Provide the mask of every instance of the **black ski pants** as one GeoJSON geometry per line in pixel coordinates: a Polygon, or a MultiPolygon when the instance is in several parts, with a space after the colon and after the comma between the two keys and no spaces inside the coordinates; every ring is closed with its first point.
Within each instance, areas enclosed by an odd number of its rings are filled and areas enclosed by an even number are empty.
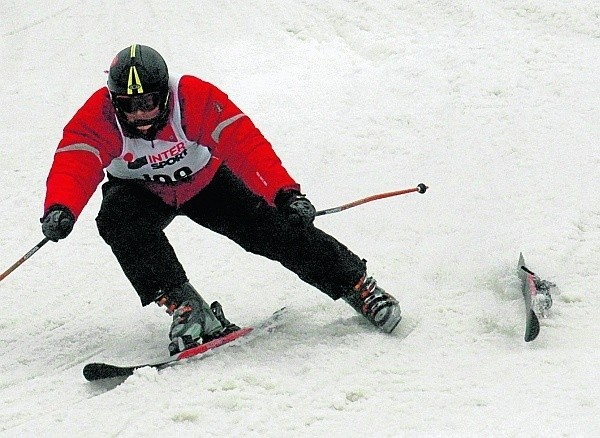
{"type": "Polygon", "coordinates": [[[312,225],[305,227],[290,224],[282,214],[270,205],[261,197],[254,194],[225,166],[221,166],[214,178],[204,189],[178,208],[168,205],[138,182],[110,177],[102,186],[103,200],[96,221],[100,235],[111,248],[125,274],[139,295],[143,305],[147,305],[156,299],[158,293],[180,285],[189,280],[163,230],[176,216],[183,215],[200,225],[229,238],[246,250],[279,262],[304,281],[320,290],[332,298],[337,299],[356,283],[366,271],[366,261],[361,259],[333,237],[312,225]]]}

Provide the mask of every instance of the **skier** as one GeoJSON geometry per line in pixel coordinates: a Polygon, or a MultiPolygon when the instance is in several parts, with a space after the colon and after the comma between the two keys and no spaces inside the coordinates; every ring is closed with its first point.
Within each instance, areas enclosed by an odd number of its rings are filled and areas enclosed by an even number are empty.
{"type": "Polygon", "coordinates": [[[210,307],[190,283],[185,272],[164,232],[165,227],[178,215],[186,216],[196,223],[231,239],[247,251],[275,260],[335,300],[342,298],[383,332],[391,333],[402,318],[398,301],[379,287],[366,271],[366,262],[335,239],[313,225],[316,210],[284,167],[269,143],[246,115],[217,87],[191,75],[170,75],[163,57],[151,47],[135,44],[120,51],[109,66],[107,86],[95,91],[66,125],[48,176],[42,223],[43,234],[55,242],[68,236],[82,210],[107,172],[107,180],[102,187],[102,203],[96,220],[99,234],[111,248],[126,276],[140,297],[143,306],[155,302],[166,307],[173,320],[169,333],[171,354],[224,335],[239,328],[226,319],[218,303],[210,307]]]}

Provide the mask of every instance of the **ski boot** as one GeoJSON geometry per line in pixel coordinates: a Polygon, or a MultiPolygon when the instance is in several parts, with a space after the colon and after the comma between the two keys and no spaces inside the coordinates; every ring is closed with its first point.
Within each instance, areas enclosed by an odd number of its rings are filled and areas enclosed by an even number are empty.
{"type": "Polygon", "coordinates": [[[165,306],[168,314],[173,316],[173,321],[170,328],[169,337],[171,341],[168,348],[171,356],[180,352],[225,335],[239,328],[225,318],[221,306],[216,301],[210,308],[190,283],[186,283],[168,292],[161,292],[155,301],[160,306],[165,306]],[[219,315],[214,311],[218,311],[219,315]]]}
{"type": "Polygon", "coordinates": [[[210,308],[212,312],[221,324],[223,329],[219,336],[220,337],[235,331],[240,330],[240,327],[232,323],[225,317],[221,304],[215,301],[211,304],[210,308]]]}
{"type": "Polygon", "coordinates": [[[401,320],[401,311],[397,300],[377,285],[375,280],[365,274],[359,281],[342,299],[352,306],[353,308],[364,316],[375,326],[386,333],[391,333],[401,320]]]}

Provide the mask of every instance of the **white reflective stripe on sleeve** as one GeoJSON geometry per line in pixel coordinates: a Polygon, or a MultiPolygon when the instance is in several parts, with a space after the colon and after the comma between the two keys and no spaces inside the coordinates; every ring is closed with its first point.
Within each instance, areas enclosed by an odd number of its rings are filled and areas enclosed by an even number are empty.
{"type": "Polygon", "coordinates": [[[57,150],[56,153],[66,152],[73,151],[85,151],[90,152],[96,156],[102,164],[102,162],[101,157],[99,151],[95,148],[87,144],[81,143],[79,144],[75,144],[67,146],[64,147],[57,150]]]}
{"type": "Polygon", "coordinates": [[[218,124],[214,131],[212,132],[211,137],[216,143],[218,143],[222,130],[239,119],[245,116],[246,115],[242,113],[225,120],[218,124]]]}

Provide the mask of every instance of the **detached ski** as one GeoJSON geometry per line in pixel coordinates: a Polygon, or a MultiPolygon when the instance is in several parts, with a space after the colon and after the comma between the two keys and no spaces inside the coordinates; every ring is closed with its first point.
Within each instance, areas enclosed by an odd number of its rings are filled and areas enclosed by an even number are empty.
{"type": "Polygon", "coordinates": [[[526,267],[522,252],[519,257],[518,268],[518,275],[521,280],[522,286],[522,290],[525,302],[526,312],[526,323],[524,339],[527,342],[535,340],[540,332],[540,327],[539,318],[547,318],[549,314],[549,310],[552,305],[551,288],[556,286],[555,284],[541,279],[533,272],[526,267]]]}
{"type": "Polygon", "coordinates": [[[537,316],[532,308],[532,298],[535,293],[537,293],[532,281],[533,276],[527,271],[522,253],[521,253],[519,258],[518,267],[518,274],[522,284],[522,291],[525,299],[526,317],[526,323],[524,339],[527,342],[533,341],[538,335],[540,331],[540,325],[537,316]]]}
{"type": "Polygon", "coordinates": [[[250,338],[249,334],[257,335],[263,332],[270,332],[277,326],[281,316],[284,312],[286,308],[282,308],[262,323],[254,327],[245,327],[222,337],[183,351],[175,355],[151,362],[130,366],[121,366],[104,363],[90,363],[84,366],[83,371],[84,377],[89,381],[118,377],[126,377],[132,375],[135,370],[146,367],[161,369],[165,368],[183,360],[193,357],[199,357],[210,351],[226,345],[230,345],[235,341],[242,338],[250,338]]]}

